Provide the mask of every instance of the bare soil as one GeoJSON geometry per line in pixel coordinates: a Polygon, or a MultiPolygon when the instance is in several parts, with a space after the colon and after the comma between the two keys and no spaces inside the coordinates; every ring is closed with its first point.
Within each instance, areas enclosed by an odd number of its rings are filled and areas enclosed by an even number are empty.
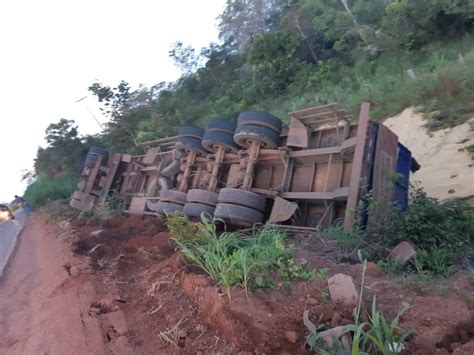
{"type": "MultiPolygon", "coordinates": [[[[182,354],[309,354],[304,344],[307,331],[302,322],[303,311],[308,310],[313,321],[335,326],[352,323],[352,308],[330,302],[326,278],[318,277],[312,281],[287,283],[277,282],[272,289],[257,289],[247,295],[239,288],[233,289],[231,299],[201,271],[186,262],[175,249],[173,242],[163,226],[157,219],[137,217],[110,220],[103,226],[94,221],[84,221],[69,225],[63,222],[62,229],[54,232],[37,216],[30,223],[35,231],[47,230],[50,236],[37,246],[45,255],[35,268],[42,270],[44,262],[54,264],[54,271],[41,276],[42,271],[30,274],[28,282],[22,281],[18,273],[20,254],[26,245],[21,245],[5,284],[0,287],[0,316],[3,324],[6,318],[7,332],[0,332],[0,353],[33,353],[50,352],[31,339],[45,338],[42,334],[45,326],[51,337],[44,342],[51,348],[72,345],[70,331],[65,335],[63,318],[75,318],[71,314],[80,314],[79,321],[85,323],[82,333],[90,335],[73,338],[79,343],[96,344],[87,337],[93,335],[99,344],[94,353],[133,354],[177,353],[182,354]],[[19,300],[4,300],[7,293],[21,295],[19,300]],[[26,317],[30,317],[46,320],[39,324],[26,317]],[[30,287],[34,287],[35,297],[31,297],[30,287]],[[80,296],[80,302],[67,298],[80,296]],[[93,237],[90,232],[104,230],[93,237]],[[74,256],[67,251],[66,246],[74,252],[74,256]],[[34,306],[34,302],[44,306],[34,306]]],[[[390,321],[408,303],[412,308],[401,318],[401,326],[414,331],[405,354],[425,354],[472,353],[474,338],[474,285],[468,277],[461,273],[449,279],[439,278],[427,281],[416,277],[403,277],[386,274],[374,264],[369,263],[364,292],[364,306],[369,309],[374,295],[377,295],[377,303],[390,321]]],[[[291,238],[297,249],[296,259],[303,258],[316,269],[329,268],[329,276],[340,272],[351,276],[359,287],[362,265],[344,261],[333,246],[313,236],[291,238]]]]}

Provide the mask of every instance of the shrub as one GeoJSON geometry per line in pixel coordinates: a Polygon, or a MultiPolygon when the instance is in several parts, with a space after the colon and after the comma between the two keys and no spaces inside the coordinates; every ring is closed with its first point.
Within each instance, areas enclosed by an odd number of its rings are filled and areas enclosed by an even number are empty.
{"type": "Polygon", "coordinates": [[[76,188],[79,181],[79,177],[66,175],[64,176],[51,177],[41,174],[37,178],[33,183],[28,186],[24,195],[25,200],[34,208],[42,206],[51,201],[69,198],[76,188]]]}

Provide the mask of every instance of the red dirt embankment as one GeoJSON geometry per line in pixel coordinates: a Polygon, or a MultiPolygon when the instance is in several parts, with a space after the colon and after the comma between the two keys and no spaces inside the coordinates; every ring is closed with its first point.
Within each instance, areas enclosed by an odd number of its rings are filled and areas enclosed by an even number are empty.
{"type": "MultiPolygon", "coordinates": [[[[25,229],[16,255],[0,288],[0,354],[176,354],[309,354],[304,344],[307,331],[302,320],[303,311],[309,310],[311,319],[329,327],[352,323],[352,308],[329,301],[327,277],[339,273],[350,275],[359,287],[362,264],[344,263],[330,255],[327,245],[314,237],[292,239],[296,249],[295,259],[304,259],[317,270],[327,269],[326,274],[306,282],[280,283],[277,278],[271,289],[255,289],[248,296],[237,286],[232,292],[232,300],[201,271],[183,260],[162,224],[156,219],[135,217],[104,222],[81,220],[72,225],[64,222],[61,230],[48,226],[40,217],[33,217],[25,229]]],[[[474,285],[466,275],[458,274],[451,279],[439,278],[427,282],[415,277],[394,276],[383,273],[375,264],[370,262],[366,277],[363,304],[368,311],[376,294],[377,303],[389,320],[408,304],[413,307],[401,318],[401,326],[415,331],[404,354],[470,354],[474,341],[474,305],[472,301],[474,285]]]]}
{"type": "Polygon", "coordinates": [[[72,253],[57,238],[57,232],[37,216],[33,216],[28,221],[21,235],[17,250],[0,283],[0,353],[5,354],[97,354],[106,352],[99,325],[96,319],[87,316],[89,301],[95,297],[94,287],[90,281],[64,289],[63,284],[69,277],[63,266],[72,253]]]}

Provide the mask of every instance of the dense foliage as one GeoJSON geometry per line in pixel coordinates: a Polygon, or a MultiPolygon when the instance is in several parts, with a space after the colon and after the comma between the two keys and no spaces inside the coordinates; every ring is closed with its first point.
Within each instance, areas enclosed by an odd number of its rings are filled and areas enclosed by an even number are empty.
{"type": "Polygon", "coordinates": [[[362,101],[367,100],[373,102],[373,117],[386,117],[397,113],[411,105],[417,105],[427,112],[433,112],[430,128],[438,128],[461,123],[472,110],[472,88],[474,84],[474,49],[471,34],[474,28],[474,4],[465,0],[228,0],[219,24],[221,44],[213,44],[199,51],[178,41],[170,51],[170,55],[184,74],[175,83],[160,83],[150,88],[142,87],[132,93],[123,81],[115,89],[96,82],[89,89],[96,95],[111,119],[104,132],[104,143],[115,149],[133,151],[135,141],[143,141],[174,134],[178,125],[193,124],[202,125],[210,118],[217,116],[234,117],[238,111],[251,108],[270,111],[285,120],[287,112],[309,105],[338,102],[355,112],[362,101]]]}
{"type": "Polygon", "coordinates": [[[221,44],[213,43],[199,51],[178,41],[168,53],[182,71],[182,76],[176,81],[132,90],[124,80],[114,88],[97,82],[88,88],[97,98],[109,120],[99,138],[79,137],[72,121],[64,119],[49,126],[46,135],[49,146],[39,149],[35,165],[35,175],[59,176],[79,173],[84,156],[91,145],[101,145],[119,152],[139,153],[136,143],[176,134],[177,127],[189,124],[202,125],[211,117],[235,117],[240,110],[251,109],[268,111],[286,120],[287,112],[310,105],[338,102],[355,113],[363,100],[373,103],[372,117],[381,118],[396,114],[413,104],[430,113],[429,127],[435,129],[460,123],[473,111],[474,67],[474,47],[472,37],[474,26],[474,4],[468,0],[228,0],[219,20],[221,44]]]}

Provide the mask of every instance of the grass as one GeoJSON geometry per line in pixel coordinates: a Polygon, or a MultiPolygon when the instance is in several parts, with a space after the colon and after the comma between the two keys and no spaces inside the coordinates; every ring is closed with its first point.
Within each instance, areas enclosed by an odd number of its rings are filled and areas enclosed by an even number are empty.
{"type": "MultiPolygon", "coordinates": [[[[329,77],[323,83],[319,80],[313,81],[311,75],[302,80],[299,86],[292,87],[286,96],[275,99],[268,99],[260,104],[260,109],[267,110],[281,117],[287,117],[287,113],[311,105],[337,102],[357,115],[360,103],[369,100],[372,104],[371,117],[378,119],[388,118],[402,112],[406,107],[415,106],[428,117],[427,128],[433,130],[453,126],[463,122],[474,112],[472,91],[474,87],[474,47],[471,35],[461,40],[448,43],[434,43],[418,52],[400,51],[395,55],[390,51],[381,55],[375,59],[362,59],[350,66],[329,70],[329,77]],[[415,79],[410,78],[406,73],[411,68],[415,74],[415,79]]],[[[314,76],[321,75],[315,71],[314,76]]]]}
{"type": "Polygon", "coordinates": [[[286,234],[275,225],[269,224],[239,232],[224,232],[218,235],[215,224],[215,220],[209,219],[203,216],[201,223],[191,223],[184,214],[176,212],[169,215],[166,224],[178,248],[188,260],[203,270],[217,283],[223,287],[231,300],[231,289],[235,286],[241,286],[247,294],[254,287],[265,287],[265,281],[270,275],[279,277],[283,280],[290,280],[297,279],[308,280],[315,277],[315,272],[304,264],[295,262],[293,255],[293,250],[285,246],[286,234]]]}

